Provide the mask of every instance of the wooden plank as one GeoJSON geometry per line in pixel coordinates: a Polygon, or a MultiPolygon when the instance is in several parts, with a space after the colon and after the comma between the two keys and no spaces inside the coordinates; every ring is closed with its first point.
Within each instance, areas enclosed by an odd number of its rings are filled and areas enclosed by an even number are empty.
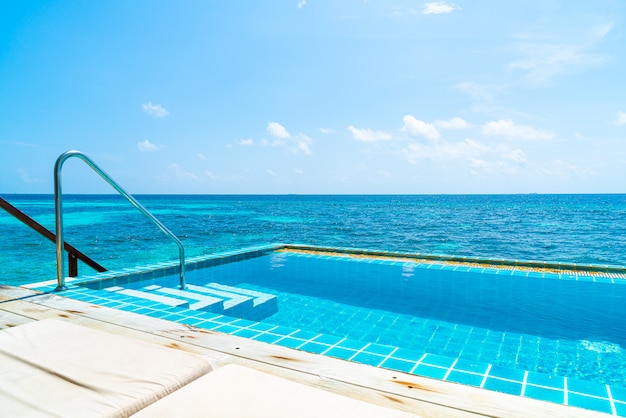
{"type": "Polygon", "coordinates": [[[24,324],[33,321],[33,319],[20,315],[10,312],[0,310],[0,329],[10,328],[16,326],[24,324]]]}
{"type": "Polygon", "coordinates": [[[10,300],[22,298],[38,294],[37,292],[23,288],[16,287],[4,285],[0,285],[0,302],[10,300]]]}

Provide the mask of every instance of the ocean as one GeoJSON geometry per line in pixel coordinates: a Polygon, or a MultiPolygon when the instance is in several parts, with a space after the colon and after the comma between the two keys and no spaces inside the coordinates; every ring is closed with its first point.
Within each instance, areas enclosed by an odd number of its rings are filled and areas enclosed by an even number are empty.
{"type": "MultiPolygon", "coordinates": [[[[626,195],[546,195],[531,194],[527,195],[135,195],[136,199],[182,240],[188,257],[275,243],[290,243],[428,254],[471,256],[487,258],[611,265],[626,265],[626,195]]],[[[152,223],[119,195],[64,195],[65,240],[108,269],[113,270],[178,259],[178,247],[152,223]]],[[[16,285],[56,278],[55,245],[31,230],[0,209],[0,283],[16,285]]],[[[54,200],[52,195],[23,195],[7,194],[2,197],[49,229],[54,232],[54,200]]],[[[81,264],[78,273],[85,274],[92,272],[90,268],[81,264]]]]}

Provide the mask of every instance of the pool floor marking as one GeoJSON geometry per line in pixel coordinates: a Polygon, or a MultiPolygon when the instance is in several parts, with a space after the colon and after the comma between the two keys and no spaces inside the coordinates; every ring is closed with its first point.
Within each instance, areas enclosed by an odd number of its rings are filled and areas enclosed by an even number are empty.
{"type": "Polygon", "coordinates": [[[479,387],[483,389],[486,382],[492,367],[492,364],[488,364],[488,366],[483,376],[483,378],[479,387]]]}
{"type": "Polygon", "coordinates": [[[610,387],[607,383],[606,387],[609,400],[612,412],[613,415],[617,415],[615,404],[611,391],[610,387]]]}
{"type": "Polygon", "coordinates": [[[208,286],[200,286],[189,284],[185,286],[194,292],[210,295],[218,296],[224,298],[224,309],[229,309],[233,307],[241,305],[242,308],[247,305],[251,308],[256,306],[252,298],[239,293],[230,292],[226,292],[209,288],[208,286]]]}
{"type": "Polygon", "coordinates": [[[193,310],[205,310],[222,312],[226,308],[223,299],[200,294],[183,290],[167,288],[159,286],[148,286],[148,287],[143,288],[152,292],[163,293],[168,295],[177,296],[184,298],[199,301],[194,303],[190,303],[189,308],[193,310]]]}
{"type": "Polygon", "coordinates": [[[204,286],[210,288],[234,293],[246,296],[249,296],[253,298],[254,304],[256,306],[266,303],[270,301],[274,301],[275,303],[276,296],[269,294],[247,289],[225,285],[217,283],[209,283],[204,286]]]}
{"type": "Polygon", "coordinates": [[[114,293],[123,294],[129,296],[136,297],[149,300],[156,302],[175,307],[188,308],[189,306],[189,302],[183,300],[160,295],[147,292],[140,291],[133,289],[123,289],[114,293]]]}

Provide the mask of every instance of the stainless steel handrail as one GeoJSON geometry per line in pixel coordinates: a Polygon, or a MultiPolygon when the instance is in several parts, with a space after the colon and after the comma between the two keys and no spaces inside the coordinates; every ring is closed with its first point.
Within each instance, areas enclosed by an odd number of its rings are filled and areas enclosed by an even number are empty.
{"type": "Polygon", "coordinates": [[[180,270],[180,288],[185,290],[185,260],[184,247],[181,241],[155,217],[127,192],[105,172],[100,168],[86,155],[80,151],[72,150],[66,152],[59,156],[55,164],[54,171],[55,205],[56,235],[57,280],[58,284],[56,291],[66,290],[65,281],[63,257],[63,228],[62,205],[62,188],[61,181],[62,167],[65,161],[72,157],[76,157],[82,160],[134,206],[147,217],[167,235],[173,239],[179,248],[180,270]]]}

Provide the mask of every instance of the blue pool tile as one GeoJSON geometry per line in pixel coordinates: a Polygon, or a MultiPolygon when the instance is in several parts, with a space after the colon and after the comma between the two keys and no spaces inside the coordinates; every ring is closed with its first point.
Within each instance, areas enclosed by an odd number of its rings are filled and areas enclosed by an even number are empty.
{"type": "Polygon", "coordinates": [[[241,328],[235,326],[227,325],[222,325],[220,326],[214,329],[214,330],[222,333],[231,334],[237,331],[241,330],[241,328]]]}
{"type": "Polygon", "coordinates": [[[456,359],[452,357],[442,356],[428,353],[426,357],[422,362],[426,364],[448,368],[453,364],[456,359]]]}
{"type": "Polygon", "coordinates": [[[233,322],[235,319],[231,317],[223,316],[219,316],[214,318],[213,319],[214,322],[218,322],[223,324],[227,324],[233,322]]]}
{"type": "Polygon", "coordinates": [[[258,331],[253,330],[249,329],[240,329],[240,330],[233,333],[232,335],[235,335],[240,337],[252,339],[253,338],[260,334],[260,332],[258,331]]]}
{"type": "Polygon", "coordinates": [[[446,373],[447,373],[447,369],[423,364],[419,364],[413,372],[415,374],[423,376],[437,379],[442,380],[446,373]]]}
{"type": "Polygon", "coordinates": [[[204,321],[203,319],[192,317],[188,317],[180,321],[177,321],[180,323],[192,326],[195,326],[200,323],[204,321]]]}
{"type": "Polygon", "coordinates": [[[298,330],[293,328],[283,326],[279,326],[271,331],[273,333],[278,335],[285,336],[289,335],[298,330]]]}
{"type": "Polygon", "coordinates": [[[521,383],[489,377],[486,381],[483,387],[486,389],[495,391],[514,395],[519,396],[521,395],[522,387],[521,383]]]}
{"type": "Polygon", "coordinates": [[[377,344],[372,343],[363,350],[364,351],[369,353],[378,354],[385,356],[386,356],[392,353],[395,349],[395,347],[377,344]]]}
{"type": "Polygon", "coordinates": [[[355,355],[351,360],[357,362],[374,366],[381,364],[386,357],[381,355],[373,354],[365,352],[361,352],[355,355]]]}
{"type": "Polygon", "coordinates": [[[231,325],[235,325],[239,327],[249,327],[256,323],[254,322],[249,320],[243,319],[237,319],[237,320],[231,323],[231,325]]]}
{"type": "Polygon", "coordinates": [[[407,349],[400,348],[393,353],[393,357],[396,358],[411,361],[419,361],[423,356],[424,358],[424,352],[407,349]]]}
{"type": "Polygon", "coordinates": [[[325,352],[330,346],[323,344],[312,342],[308,342],[297,349],[316,354],[319,354],[325,352]]]}
{"type": "Polygon", "coordinates": [[[318,336],[312,341],[314,341],[320,343],[329,345],[333,345],[337,344],[345,338],[322,334],[318,336]]]}
{"type": "Polygon", "coordinates": [[[299,330],[289,336],[296,338],[299,338],[303,340],[311,340],[318,336],[319,334],[320,333],[304,330],[299,330]]]}
{"type": "Polygon", "coordinates": [[[266,343],[272,344],[276,342],[278,340],[282,338],[282,336],[266,333],[265,334],[261,334],[254,338],[254,340],[259,341],[266,343]]]}
{"type": "Polygon", "coordinates": [[[168,315],[161,318],[170,321],[177,322],[185,319],[186,317],[186,316],[179,314],[171,314],[171,313],[168,315]]]}
{"type": "Polygon", "coordinates": [[[466,385],[475,386],[479,387],[482,383],[483,377],[482,375],[453,370],[449,374],[445,380],[447,381],[459,383],[466,385]]]}
{"type": "Polygon", "coordinates": [[[347,339],[336,345],[339,347],[346,348],[358,351],[364,348],[369,344],[361,341],[347,339]]]}
{"type": "Polygon", "coordinates": [[[562,390],[550,389],[531,385],[527,385],[523,396],[541,400],[547,401],[564,404],[564,391],[562,390]]]}
{"type": "Polygon", "coordinates": [[[626,403],[626,388],[622,387],[612,386],[610,387],[611,393],[611,394],[614,400],[626,403]]]}
{"type": "Polygon", "coordinates": [[[560,389],[564,389],[564,378],[557,376],[551,376],[546,374],[533,372],[528,373],[527,383],[529,384],[551,388],[560,389]]]}
{"type": "Polygon", "coordinates": [[[356,351],[354,350],[337,347],[333,347],[328,351],[324,354],[326,355],[337,358],[341,359],[346,360],[350,358],[355,355],[356,351]]]}
{"type": "Polygon", "coordinates": [[[606,398],[608,399],[608,393],[605,384],[600,384],[598,383],[568,378],[567,382],[568,392],[575,392],[586,395],[589,395],[606,398]]]}
{"type": "Polygon", "coordinates": [[[387,358],[381,366],[381,367],[393,370],[395,370],[407,373],[411,371],[415,366],[416,363],[411,361],[407,361],[395,358],[387,358]]]}
{"type": "Polygon", "coordinates": [[[286,337],[279,340],[275,343],[278,345],[290,348],[294,348],[294,349],[302,345],[305,341],[305,340],[298,339],[286,337]]]}
{"type": "Polygon", "coordinates": [[[617,416],[621,416],[626,417],[626,403],[618,402],[614,402],[615,407],[617,416]]]}
{"type": "Polygon", "coordinates": [[[470,361],[463,359],[459,359],[454,366],[454,370],[458,370],[462,371],[478,373],[479,374],[483,374],[487,371],[488,365],[487,363],[475,362],[470,361]]]}
{"type": "Polygon", "coordinates": [[[612,413],[611,405],[609,400],[607,399],[592,397],[581,395],[574,393],[568,393],[568,405],[597,411],[607,413],[612,413]]]}
{"type": "Polygon", "coordinates": [[[272,329],[276,327],[276,325],[259,322],[249,327],[252,329],[260,331],[267,331],[272,329]]]}

